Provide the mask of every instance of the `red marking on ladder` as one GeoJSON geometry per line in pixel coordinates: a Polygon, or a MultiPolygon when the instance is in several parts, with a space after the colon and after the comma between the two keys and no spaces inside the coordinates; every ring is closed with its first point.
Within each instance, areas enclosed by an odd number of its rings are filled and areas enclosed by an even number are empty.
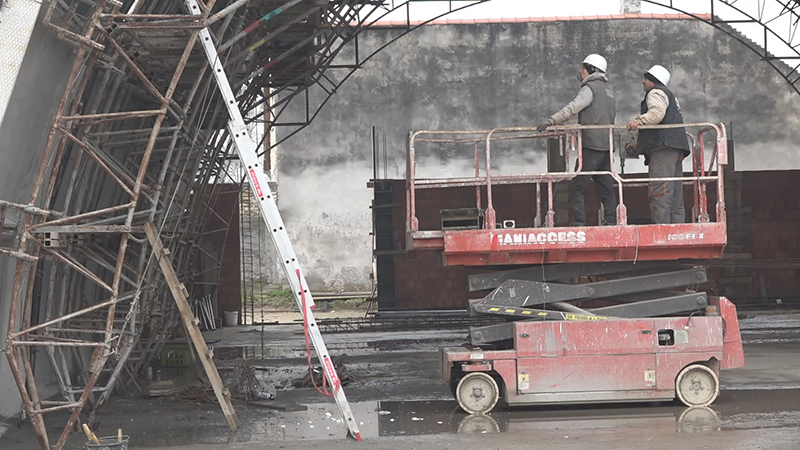
{"type": "Polygon", "coordinates": [[[324,360],[325,365],[325,369],[330,377],[334,394],[337,393],[341,386],[341,382],[338,377],[337,373],[334,368],[331,361],[329,357],[325,357],[324,360]]]}
{"type": "Polygon", "coordinates": [[[327,384],[327,380],[323,373],[322,384],[322,388],[318,387],[314,380],[313,373],[314,369],[311,360],[311,353],[309,331],[309,321],[306,313],[307,307],[305,292],[302,283],[302,279],[300,269],[296,269],[296,273],[300,288],[302,312],[304,327],[304,331],[307,355],[307,361],[312,383],[316,390],[325,396],[331,397],[337,393],[341,383],[337,376],[329,359],[325,356],[323,371],[328,373],[331,378],[333,385],[333,390],[328,393],[327,384]]]}
{"type": "Polygon", "coordinates": [[[263,197],[263,192],[260,185],[259,181],[258,181],[256,173],[254,169],[250,169],[249,172],[254,185],[256,191],[259,197],[263,197]]]}

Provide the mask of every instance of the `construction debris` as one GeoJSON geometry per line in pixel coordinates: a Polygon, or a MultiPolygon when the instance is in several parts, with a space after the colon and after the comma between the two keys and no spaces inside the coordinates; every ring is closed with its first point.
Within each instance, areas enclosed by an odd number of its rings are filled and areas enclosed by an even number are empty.
{"type": "Polygon", "coordinates": [[[209,403],[216,402],[216,398],[212,388],[208,385],[202,382],[192,385],[180,392],[179,396],[184,399],[190,400],[201,403],[209,403]]]}
{"type": "Polygon", "coordinates": [[[173,396],[178,394],[181,392],[181,388],[178,386],[176,386],[172,380],[164,380],[162,381],[154,381],[148,384],[146,391],[148,397],[154,397],[173,396]]]}
{"type": "Polygon", "coordinates": [[[214,310],[211,299],[211,294],[202,297],[193,299],[191,305],[193,314],[199,321],[198,325],[202,331],[211,331],[216,330],[216,325],[215,321],[214,310]]]}
{"type": "Polygon", "coordinates": [[[234,369],[233,376],[230,383],[229,389],[234,397],[246,400],[271,400],[275,397],[266,390],[256,377],[255,370],[251,364],[246,360],[242,359],[238,359],[234,361],[234,369]]]}
{"type": "MultiPolygon", "coordinates": [[[[304,377],[293,380],[292,383],[293,387],[298,388],[308,388],[323,387],[324,373],[321,366],[311,367],[304,377]]],[[[343,362],[348,355],[344,354],[337,357],[332,358],[334,368],[338,374],[342,386],[346,386],[354,382],[359,381],[357,377],[348,372],[343,362]]]]}

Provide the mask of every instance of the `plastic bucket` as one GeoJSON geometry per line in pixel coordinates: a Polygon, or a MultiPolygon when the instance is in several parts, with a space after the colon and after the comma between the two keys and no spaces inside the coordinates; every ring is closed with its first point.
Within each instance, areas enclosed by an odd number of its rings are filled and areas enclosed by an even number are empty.
{"type": "Polygon", "coordinates": [[[121,443],[118,439],[118,436],[102,437],[98,438],[100,444],[94,444],[90,442],[85,442],[85,448],[88,450],[128,450],[129,435],[123,435],[123,439],[121,443]]]}
{"type": "Polygon", "coordinates": [[[238,325],[238,321],[239,311],[223,311],[223,326],[228,327],[234,327],[238,325]]]}

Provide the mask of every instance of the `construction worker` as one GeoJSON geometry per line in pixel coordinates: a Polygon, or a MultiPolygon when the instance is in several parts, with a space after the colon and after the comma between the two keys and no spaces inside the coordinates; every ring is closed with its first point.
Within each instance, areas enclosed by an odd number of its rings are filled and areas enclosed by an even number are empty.
{"type": "MultiPolygon", "coordinates": [[[[577,115],[579,125],[613,125],[615,118],[615,99],[613,93],[607,86],[607,62],[601,55],[591,54],[584,59],[580,67],[579,76],[581,87],[576,97],[559,111],[551,116],[536,128],[541,132],[550,126],[564,123],[577,115]]],[[[613,185],[613,178],[609,175],[595,175],[593,176],[577,176],[569,182],[569,199],[573,214],[572,226],[585,226],[586,222],[584,197],[590,181],[594,179],[595,185],[604,209],[604,225],[613,225],[617,223],[616,216],[617,200],[613,185]]],[[[582,171],[610,171],[609,135],[607,130],[582,130],[582,171]]],[[[575,172],[579,163],[576,159],[575,172]]]]}
{"type": "MultiPolygon", "coordinates": [[[[676,124],[683,124],[682,110],[677,99],[671,91],[666,87],[670,80],[670,71],[659,65],[655,65],[644,73],[642,84],[646,95],[641,104],[641,114],[627,124],[627,129],[638,130],[637,153],[645,155],[645,164],[649,166],[649,178],[683,177],[682,160],[690,154],[689,142],[684,128],[639,130],[639,125],[676,124]]],[[[649,185],[649,202],[653,223],[660,224],[685,223],[685,211],[682,182],[678,181],[651,181],[649,185]]]]}

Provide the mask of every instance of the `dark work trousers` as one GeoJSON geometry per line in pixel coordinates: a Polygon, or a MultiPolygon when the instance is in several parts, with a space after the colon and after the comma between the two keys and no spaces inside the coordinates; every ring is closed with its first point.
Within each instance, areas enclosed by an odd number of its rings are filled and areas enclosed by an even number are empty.
{"type": "MultiPolygon", "coordinates": [[[[672,224],[685,222],[685,210],[682,181],[654,181],[649,183],[649,201],[652,221],[657,224],[672,224]]],[[[649,156],[649,178],[683,177],[682,163],[684,156],[684,150],[666,147],[653,150],[649,156]]]]}
{"type": "MultiPolygon", "coordinates": [[[[569,199],[574,215],[574,225],[586,225],[585,206],[585,193],[591,180],[594,179],[596,189],[604,208],[604,221],[606,225],[613,225],[617,224],[616,217],[617,198],[613,186],[613,178],[609,175],[596,175],[592,176],[577,176],[569,182],[569,199]]],[[[603,151],[583,148],[583,166],[582,171],[610,171],[610,156],[607,150],[603,151]]],[[[576,160],[575,172],[578,170],[578,161],[576,160]]]]}

